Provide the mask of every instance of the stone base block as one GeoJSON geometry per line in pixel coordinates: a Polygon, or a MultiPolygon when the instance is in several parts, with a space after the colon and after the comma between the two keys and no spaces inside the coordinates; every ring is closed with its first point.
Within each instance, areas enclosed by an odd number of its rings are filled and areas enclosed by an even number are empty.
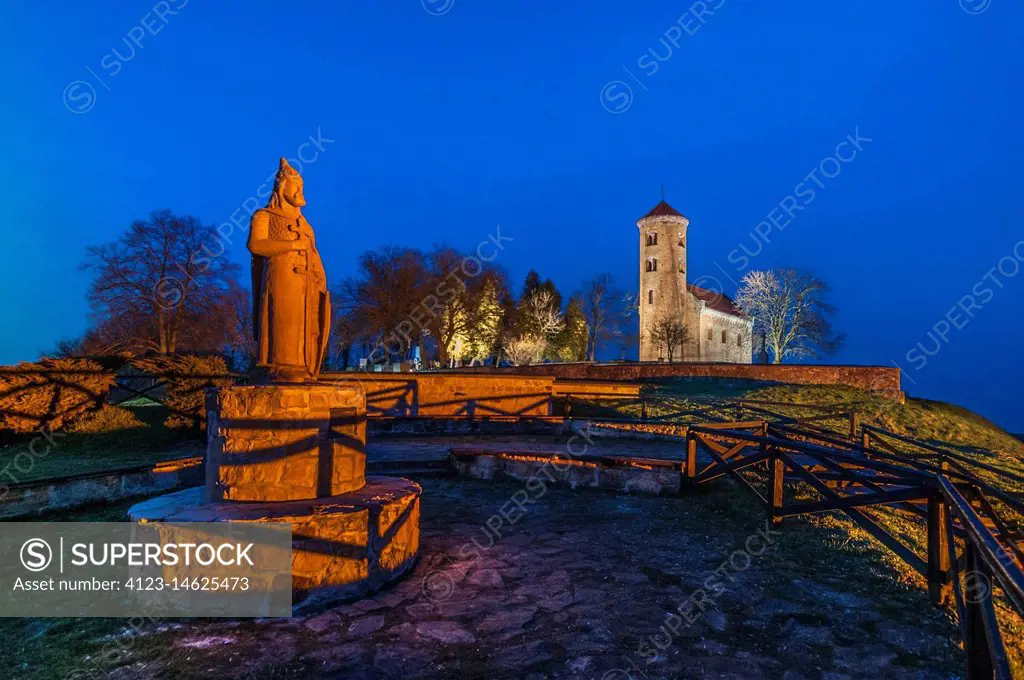
{"type": "Polygon", "coordinates": [[[226,387],[209,390],[207,397],[208,427],[207,480],[209,499],[262,502],[305,500],[335,496],[359,489],[365,482],[365,449],[366,413],[364,392],[359,384],[314,385],[269,385],[226,387]]]}
{"type": "Polygon", "coordinates": [[[369,476],[361,489],[337,497],[305,501],[261,503],[241,503],[208,501],[202,486],[148,500],[131,507],[128,514],[133,521],[162,522],[291,522],[293,535],[292,586],[296,601],[306,606],[321,602],[364,597],[397,580],[412,567],[419,550],[419,524],[421,487],[408,479],[369,476]]]}

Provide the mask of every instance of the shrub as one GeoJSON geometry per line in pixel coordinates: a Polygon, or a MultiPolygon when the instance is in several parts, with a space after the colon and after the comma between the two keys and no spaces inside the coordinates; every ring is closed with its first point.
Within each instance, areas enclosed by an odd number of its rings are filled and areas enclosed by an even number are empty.
{"type": "Polygon", "coordinates": [[[158,375],[166,382],[163,401],[171,412],[164,424],[169,428],[192,429],[204,429],[206,416],[205,405],[205,391],[207,387],[232,385],[236,380],[229,372],[225,359],[218,355],[174,355],[137,359],[132,362],[133,366],[147,374],[158,375]]]}
{"type": "Polygon", "coordinates": [[[60,429],[87,412],[101,408],[114,382],[114,372],[95,361],[88,359],[44,359],[34,363],[23,363],[0,372],[0,429],[8,429],[18,433],[60,429]]]}
{"type": "Polygon", "coordinates": [[[139,419],[133,411],[123,407],[104,404],[100,409],[85,414],[67,427],[68,432],[94,434],[104,434],[126,430],[146,427],[146,423],[139,419]]]}

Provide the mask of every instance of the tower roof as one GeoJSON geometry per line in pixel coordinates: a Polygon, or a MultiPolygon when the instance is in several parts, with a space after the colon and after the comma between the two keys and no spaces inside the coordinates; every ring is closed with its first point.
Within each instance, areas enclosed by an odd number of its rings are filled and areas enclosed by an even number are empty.
{"type": "Polygon", "coordinates": [[[684,215],[683,215],[666,202],[667,201],[661,200],[654,208],[640,219],[644,219],[648,217],[669,216],[682,217],[686,219],[684,215]]]}

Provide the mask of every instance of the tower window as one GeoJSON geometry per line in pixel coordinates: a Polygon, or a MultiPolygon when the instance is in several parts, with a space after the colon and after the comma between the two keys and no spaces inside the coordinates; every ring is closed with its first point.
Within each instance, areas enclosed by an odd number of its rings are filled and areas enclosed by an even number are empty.
{"type": "Polygon", "coordinates": [[[650,289],[648,293],[648,304],[653,304],[654,294],[654,293],[653,289],[650,289]]]}
{"type": "Polygon", "coordinates": [[[737,336],[737,347],[742,347],[742,334],[738,333],[737,336]]]}
{"type": "Polygon", "coordinates": [[[683,234],[679,232],[678,239],[678,246],[683,247],[685,246],[685,239],[683,234]]]}
{"type": "Polygon", "coordinates": [[[646,262],[646,272],[652,272],[657,271],[657,262],[656,258],[648,258],[646,262]]]}
{"type": "Polygon", "coordinates": [[[680,273],[685,273],[685,262],[682,260],[680,260],[678,269],[680,273]]]}
{"type": "Polygon", "coordinates": [[[713,330],[712,328],[708,328],[707,334],[707,338],[709,341],[713,340],[713,330]]]}
{"type": "Polygon", "coordinates": [[[646,238],[646,246],[652,246],[657,245],[657,232],[648,232],[646,238]]]}
{"type": "Polygon", "coordinates": [[[727,340],[727,333],[724,329],[721,334],[721,342],[726,344],[727,340]]]}

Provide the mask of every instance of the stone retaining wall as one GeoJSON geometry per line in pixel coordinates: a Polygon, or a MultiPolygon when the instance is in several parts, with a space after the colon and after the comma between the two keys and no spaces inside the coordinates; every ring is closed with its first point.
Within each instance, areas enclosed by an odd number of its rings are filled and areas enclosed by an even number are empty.
{"type": "Polygon", "coordinates": [[[739,379],[798,384],[841,385],[891,394],[895,398],[901,397],[900,374],[898,367],[872,366],[780,364],[776,365],[716,363],[581,363],[546,364],[512,367],[479,366],[458,369],[465,373],[514,374],[525,376],[548,376],[560,379],[611,380],[643,381],[652,379],[685,377],[698,378],[703,377],[739,379]]]}
{"type": "Polygon", "coordinates": [[[540,375],[511,375],[469,374],[459,371],[431,371],[401,374],[354,372],[323,374],[321,383],[333,384],[361,383],[366,392],[368,417],[465,417],[474,419],[512,417],[545,417],[555,413],[554,400],[569,394],[580,396],[594,394],[638,397],[642,385],[635,383],[565,379],[540,375]]]}
{"type": "Polygon", "coordinates": [[[469,375],[457,373],[411,373],[399,374],[356,372],[323,374],[320,383],[360,383],[366,392],[368,416],[452,417],[525,416],[534,417],[551,415],[555,378],[540,376],[507,376],[469,375]]]}
{"type": "Polygon", "coordinates": [[[548,454],[528,452],[497,452],[492,450],[455,448],[450,451],[451,466],[458,474],[486,480],[501,479],[513,479],[525,483],[524,500],[532,496],[535,489],[543,489],[548,482],[577,488],[581,487],[594,488],[623,493],[638,493],[655,495],[680,493],[684,473],[681,461],[590,456],[562,457],[557,458],[548,454]]]}
{"type": "Polygon", "coordinates": [[[5,494],[0,496],[0,519],[22,518],[102,502],[113,502],[202,484],[204,479],[204,459],[198,456],[167,461],[156,464],[109,471],[46,479],[11,485],[5,494]]]}

